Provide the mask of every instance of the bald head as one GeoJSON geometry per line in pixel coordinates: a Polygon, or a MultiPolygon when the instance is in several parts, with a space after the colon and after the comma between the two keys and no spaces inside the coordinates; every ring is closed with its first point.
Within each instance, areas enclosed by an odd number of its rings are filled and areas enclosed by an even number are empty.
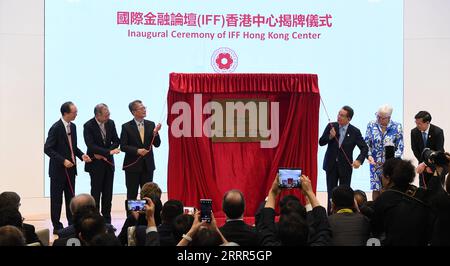
{"type": "Polygon", "coordinates": [[[89,194],[80,194],[72,198],[72,199],[70,203],[70,210],[72,214],[75,214],[81,207],[90,206],[94,207],[95,208],[96,206],[94,198],[89,194]]]}
{"type": "Polygon", "coordinates": [[[223,199],[223,205],[222,203],[223,210],[227,217],[227,218],[232,219],[237,219],[242,218],[244,213],[245,207],[245,201],[242,193],[238,190],[231,190],[227,192],[226,192],[223,199]]]}

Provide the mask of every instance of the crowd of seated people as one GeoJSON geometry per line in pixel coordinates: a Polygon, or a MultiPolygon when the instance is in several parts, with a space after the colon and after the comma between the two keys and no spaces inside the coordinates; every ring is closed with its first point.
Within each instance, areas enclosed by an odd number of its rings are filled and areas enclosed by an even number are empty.
{"type": "MultiPolygon", "coordinates": [[[[143,211],[129,213],[120,233],[116,236],[114,227],[106,222],[96,207],[94,199],[89,194],[80,194],[72,199],[70,210],[73,214],[73,224],[59,231],[58,238],[53,242],[54,246],[80,245],[85,246],[124,246],[128,245],[147,246],[366,246],[369,239],[377,238],[383,246],[450,246],[450,179],[447,174],[446,183],[442,187],[440,174],[449,172],[443,167],[436,167],[435,174],[425,189],[412,184],[416,175],[414,167],[410,161],[399,159],[390,159],[383,165],[382,188],[380,196],[374,201],[368,201],[364,192],[344,185],[338,186],[332,191],[331,204],[332,211],[329,216],[326,209],[320,205],[312,188],[311,182],[307,176],[302,175],[300,189],[308,204],[304,206],[296,196],[290,195],[280,198],[279,178],[275,178],[265,201],[262,202],[255,215],[255,225],[248,224],[243,220],[246,206],[245,197],[241,191],[234,189],[227,192],[223,195],[222,209],[226,217],[224,225],[219,227],[216,219],[211,212],[211,222],[202,221],[200,211],[190,214],[184,213],[182,201],[171,199],[162,204],[161,199],[161,191],[156,183],[146,183],[141,190],[140,197],[146,203],[143,211]]],[[[19,210],[20,204],[20,196],[13,192],[2,192],[0,196],[0,246],[21,246],[40,242],[33,226],[25,223],[19,210]]]]}

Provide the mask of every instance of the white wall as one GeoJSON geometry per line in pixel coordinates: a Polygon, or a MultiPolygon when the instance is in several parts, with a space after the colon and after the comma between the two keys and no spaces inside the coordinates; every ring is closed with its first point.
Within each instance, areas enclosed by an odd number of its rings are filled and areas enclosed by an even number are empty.
{"type": "MultiPolygon", "coordinates": [[[[44,0],[0,0],[0,191],[10,190],[18,192],[22,197],[22,212],[24,216],[49,212],[49,199],[44,197],[44,175],[43,145],[45,140],[44,119],[44,0]]],[[[430,111],[433,117],[433,122],[443,128],[446,133],[446,137],[450,138],[450,125],[446,116],[450,113],[450,103],[446,102],[450,95],[450,19],[447,14],[450,9],[450,0],[405,0],[404,20],[405,24],[404,39],[404,102],[405,158],[414,158],[410,149],[409,131],[414,127],[414,115],[418,110],[423,109],[430,111]]],[[[123,195],[114,198],[113,209],[121,210],[123,206],[123,195]]],[[[447,139],[446,149],[450,151],[450,139],[447,139]]]]}

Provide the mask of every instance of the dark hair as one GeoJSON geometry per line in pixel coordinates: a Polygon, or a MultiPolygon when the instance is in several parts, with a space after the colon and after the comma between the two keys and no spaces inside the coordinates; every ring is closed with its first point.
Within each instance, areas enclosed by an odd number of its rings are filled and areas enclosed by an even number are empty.
{"type": "Polygon", "coordinates": [[[347,106],[343,106],[342,109],[346,111],[347,111],[347,117],[351,120],[354,114],[354,110],[349,106],[345,105],[347,106]]]}
{"type": "Polygon", "coordinates": [[[87,205],[85,206],[81,206],[73,215],[73,222],[76,234],[78,235],[81,231],[82,222],[84,218],[85,217],[96,214],[100,214],[99,213],[98,209],[94,206],[87,205]]]}
{"type": "Polygon", "coordinates": [[[383,176],[389,178],[389,180],[392,176],[394,172],[394,169],[397,167],[398,163],[402,161],[400,158],[392,158],[387,160],[386,160],[383,166],[382,173],[383,171],[383,176]]]}
{"type": "Polygon", "coordinates": [[[21,230],[14,226],[8,225],[0,227],[0,246],[24,246],[26,245],[26,241],[24,236],[21,230]]]}
{"type": "Polygon", "coordinates": [[[305,218],[294,212],[292,212],[286,215],[281,215],[278,225],[278,237],[281,242],[283,246],[303,246],[307,245],[308,234],[309,228],[305,218]]]}
{"type": "Polygon", "coordinates": [[[279,202],[279,205],[280,209],[283,209],[286,204],[290,201],[292,200],[295,201],[300,202],[300,200],[294,195],[288,195],[284,196],[279,202]]]}
{"type": "Polygon", "coordinates": [[[178,216],[177,216],[174,221],[174,229],[173,233],[174,233],[175,242],[177,243],[182,239],[182,235],[187,233],[190,229],[192,226],[194,220],[194,216],[187,214],[182,214],[178,216]]]}
{"type": "Polygon", "coordinates": [[[224,194],[222,205],[222,208],[227,217],[231,219],[236,219],[240,218],[243,214],[245,209],[245,202],[244,197],[241,191],[237,190],[230,190],[224,194]],[[227,197],[231,194],[238,195],[241,197],[237,199],[233,197],[227,197]]]}
{"type": "Polygon", "coordinates": [[[9,225],[14,226],[20,229],[22,229],[23,221],[22,216],[18,209],[13,206],[9,206],[11,207],[5,207],[1,209],[0,210],[0,226],[4,226],[9,225]]]}
{"type": "Polygon", "coordinates": [[[282,208],[280,205],[280,215],[285,215],[289,214],[293,212],[298,214],[302,217],[305,218],[306,216],[306,208],[302,205],[298,199],[295,200],[291,198],[292,199],[287,200],[282,206],[282,208]]]}
{"type": "Polygon", "coordinates": [[[355,198],[357,202],[359,207],[360,207],[367,203],[367,196],[365,192],[361,190],[355,190],[354,193],[354,198],[355,198]],[[360,196],[362,200],[362,202],[359,202],[357,198],[359,196],[360,196]]]}
{"type": "Polygon", "coordinates": [[[332,200],[337,210],[344,208],[352,208],[354,204],[354,193],[353,189],[349,186],[345,185],[341,185],[337,187],[335,187],[332,191],[332,200]]]}
{"type": "Polygon", "coordinates": [[[97,116],[99,114],[101,114],[103,109],[108,108],[108,106],[106,104],[102,103],[98,104],[94,107],[94,115],[97,116]]]}
{"type": "Polygon", "coordinates": [[[194,236],[192,239],[191,246],[199,246],[206,247],[215,246],[219,246],[223,244],[222,239],[218,232],[215,230],[210,229],[206,227],[201,227],[198,231],[194,236]]]}
{"type": "Polygon", "coordinates": [[[130,104],[129,102],[129,106],[128,106],[131,113],[133,113],[134,110],[135,112],[135,108],[137,104],[142,104],[142,101],[138,100],[136,100],[132,101],[130,104]]]}
{"type": "Polygon", "coordinates": [[[63,115],[66,113],[70,113],[71,111],[70,109],[73,104],[74,106],[73,102],[69,101],[67,102],[66,102],[62,104],[60,109],[61,115],[65,116],[63,115]]]}
{"type": "Polygon", "coordinates": [[[422,119],[424,123],[425,122],[431,122],[432,118],[430,113],[426,111],[420,111],[415,115],[415,119],[422,119]]]}
{"type": "Polygon", "coordinates": [[[98,213],[89,213],[91,214],[84,215],[81,220],[80,227],[80,235],[82,239],[87,243],[85,244],[90,244],[90,243],[95,236],[106,233],[106,226],[104,218],[98,213]]]}
{"type": "Polygon", "coordinates": [[[183,204],[181,201],[177,200],[168,200],[168,201],[164,203],[161,213],[161,219],[163,223],[172,224],[177,216],[181,214],[183,214],[183,204]]]}
{"type": "Polygon", "coordinates": [[[17,207],[17,209],[19,208],[21,197],[15,192],[6,191],[0,194],[0,208],[9,207],[17,207]]]}
{"type": "Polygon", "coordinates": [[[92,246],[121,246],[121,243],[113,233],[102,233],[93,237],[89,244],[92,246]]]}
{"type": "Polygon", "coordinates": [[[391,179],[394,184],[394,186],[402,190],[406,190],[409,186],[414,180],[415,176],[415,168],[412,164],[411,161],[405,160],[400,160],[396,165],[394,170],[392,176],[390,176],[391,179]]]}

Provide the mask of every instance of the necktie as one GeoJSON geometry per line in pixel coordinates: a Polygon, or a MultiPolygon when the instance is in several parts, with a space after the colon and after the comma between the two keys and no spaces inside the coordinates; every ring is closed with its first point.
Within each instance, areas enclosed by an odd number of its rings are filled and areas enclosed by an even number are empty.
{"type": "Polygon", "coordinates": [[[139,129],[140,137],[143,144],[144,142],[144,126],[142,122],[139,124],[139,129]]]}
{"type": "Polygon", "coordinates": [[[345,129],[344,127],[340,127],[339,130],[339,135],[340,133],[339,140],[339,146],[341,146],[343,141],[345,137],[345,129]]]}
{"type": "Polygon", "coordinates": [[[106,139],[106,135],[105,124],[104,123],[100,123],[100,127],[103,143],[105,144],[106,139]]]}
{"type": "Polygon", "coordinates": [[[70,123],[67,126],[67,135],[69,144],[70,152],[71,150],[71,155],[72,163],[76,163],[74,154],[73,150],[71,134],[70,123]]]}
{"type": "Polygon", "coordinates": [[[422,137],[424,145],[425,148],[427,144],[427,133],[426,132],[422,132],[422,137]]]}

